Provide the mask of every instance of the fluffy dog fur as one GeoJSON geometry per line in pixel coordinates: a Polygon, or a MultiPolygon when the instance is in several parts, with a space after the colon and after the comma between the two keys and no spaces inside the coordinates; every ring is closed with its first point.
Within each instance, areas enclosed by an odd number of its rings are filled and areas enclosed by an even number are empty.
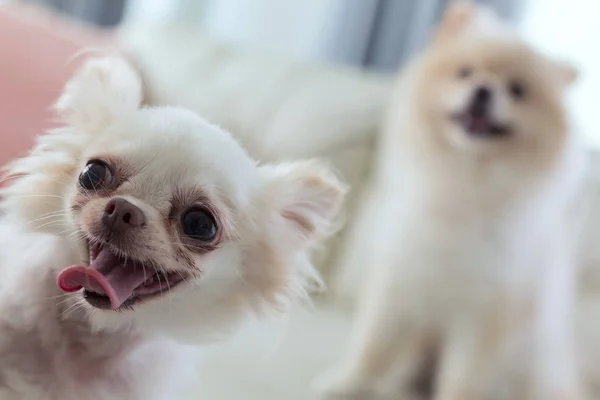
{"type": "Polygon", "coordinates": [[[577,233],[571,209],[581,178],[583,153],[567,122],[562,96],[576,74],[569,66],[545,58],[529,47],[490,13],[466,3],[455,3],[449,8],[430,46],[401,73],[382,136],[377,168],[368,203],[358,224],[359,240],[348,258],[356,271],[370,272],[358,318],[356,339],[342,368],[324,379],[318,387],[324,398],[366,399],[407,390],[424,359],[433,352],[438,358],[433,397],[438,400],[469,400],[504,397],[498,388],[509,391],[508,399],[583,399],[573,347],[572,324],[575,288],[574,243],[577,233]],[[512,387],[492,385],[495,380],[509,377],[501,372],[505,359],[513,360],[509,367],[523,379],[512,387]],[[486,98],[486,111],[480,115],[475,110],[481,105],[480,98],[486,98]],[[517,349],[527,357],[508,357],[517,349]]]}
{"type": "Polygon", "coordinates": [[[170,399],[181,398],[177,391],[191,374],[191,345],[223,336],[249,317],[284,312],[293,300],[305,296],[306,285],[316,278],[307,253],[329,230],[331,222],[341,205],[344,187],[327,168],[314,161],[258,166],[228,134],[189,111],[170,107],[140,108],[142,94],[140,78],[132,68],[118,57],[90,60],[68,84],[56,107],[66,126],[41,137],[30,155],[9,165],[10,184],[3,190],[3,217],[0,224],[0,398],[40,400],[170,399]],[[100,241],[116,253],[185,277],[185,281],[163,295],[142,301],[120,312],[95,308],[85,300],[81,291],[62,295],[55,282],[60,271],[72,264],[89,265],[92,244],[100,241]],[[129,248],[95,233],[109,199],[124,198],[142,211],[147,221],[127,239],[129,248]],[[190,243],[178,227],[181,212],[190,206],[212,210],[217,232],[215,241],[203,247],[190,243]],[[83,189],[77,180],[90,159],[100,159],[109,165],[118,184],[107,185],[92,191],[83,189]]]}

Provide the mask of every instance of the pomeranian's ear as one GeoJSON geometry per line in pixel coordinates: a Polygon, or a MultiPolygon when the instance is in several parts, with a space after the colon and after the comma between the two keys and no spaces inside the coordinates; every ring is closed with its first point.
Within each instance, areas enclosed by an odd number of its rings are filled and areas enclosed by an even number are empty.
{"type": "Polygon", "coordinates": [[[347,188],[327,166],[314,161],[305,161],[271,165],[261,166],[260,171],[266,184],[262,199],[268,203],[268,207],[276,212],[276,218],[281,218],[284,223],[283,231],[278,232],[278,240],[282,240],[292,250],[310,246],[321,237],[328,235],[334,227],[333,224],[341,208],[347,188]]]}
{"type": "Polygon", "coordinates": [[[576,67],[569,63],[563,61],[555,60],[551,62],[554,73],[559,84],[563,87],[567,87],[574,83],[578,79],[579,73],[576,67]]]}
{"type": "Polygon", "coordinates": [[[123,59],[117,56],[112,56],[103,58],[96,58],[88,60],[67,83],[61,96],[55,105],[55,109],[64,122],[86,129],[104,125],[109,123],[120,113],[126,113],[139,108],[142,98],[142,83],[139,75],[132,66],[123,59]]]}
{"type": "Polygon", "coordinates": [[[474,19],[477,13],[477,7],[473,2],[465,0],[453,0],[447,7],[442,17],[434,34],[434,42],[441,42],[455,37],[463,31],[474,19]]]}
{"type": "Polygon", "coordinates": [[[462,0],[454,0],[448,6],[442,17],[437,29],[434,34],[433,43],[444,43],[449,40],[453,40],[466,32],[471,32],[478,35],[485,35],[502,36],[514,34],[513,30],[507,25],[493,9],[488,6],[476,4],[470,1],[462,0]]]}

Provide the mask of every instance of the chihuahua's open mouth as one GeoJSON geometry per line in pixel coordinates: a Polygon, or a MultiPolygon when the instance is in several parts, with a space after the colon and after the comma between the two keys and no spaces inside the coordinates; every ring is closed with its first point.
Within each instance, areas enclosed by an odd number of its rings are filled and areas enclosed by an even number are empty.
{"type": "Polygon", "coordinates": [[[74,292],[83,289],[83,296],[89,304],[97,308],[117,310],[129,307],[142,300],[167,293],[185,279],[183,275],[178,272],[171,272],[157,271],[155,266],[151,263],[145,263],[118,255],[109,245],[90,245],[89,249],[90,259],[90,266],[76,265],[67,268],[58,275],[58,285],[64,292],[74,292]]]}
{"type": "Polygon", "coordinates": [[[453,115],[452,120],[459,124],[466,132],[474,137],[485,138],[503,138],[507,136],[511,133],[511,129],[509,125],[496,122],[492,117],[485,113],[483,114],[474,112],[468,109],[467,111],[453,115]]]}

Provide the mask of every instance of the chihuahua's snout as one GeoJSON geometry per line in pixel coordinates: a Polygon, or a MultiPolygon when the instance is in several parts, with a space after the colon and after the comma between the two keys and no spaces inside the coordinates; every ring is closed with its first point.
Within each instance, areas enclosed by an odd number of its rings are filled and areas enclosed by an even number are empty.
{"type": "Polygon", "coordinates": [[[493,92],[489,87],[485,86],[480,86],[475,89],[471,102],[470,108],[472,112],[476,115],[483,115],[487,114],[491,105],[493,96],[493,92]]]}
{"type": "Polygon", "coordinates": [[[124,232],[130,229],[140,228],[145,225],[146,221],[145,215],[140,208],[128,201],[122,198],[112,198],[106,205],[102,217],[102,223],[112,232],[124,232]]]}

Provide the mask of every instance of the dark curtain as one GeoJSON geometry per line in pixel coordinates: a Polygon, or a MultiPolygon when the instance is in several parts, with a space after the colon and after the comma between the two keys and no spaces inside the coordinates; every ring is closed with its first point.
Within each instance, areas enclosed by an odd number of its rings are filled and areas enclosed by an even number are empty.
{"type": "Polygon", "coordinates": [[[29,2],[40,3],[78,19],[83,20],[102,27],[109,27],[117,25],[121,21],[123,17],[126,0],[29,0],[29,2]]]}
{"type": "MultiPolygon", "coordinates": [[[[337,31],[333,57],[336,61],[384,71],[393,71],[423,45],[428,38],[432,27],[436,24],[440,16],[449,2],[454,0],[346,0],[343,4],[342,16],[337,31]]],[[[524,0],[478,0],[481,4],[486,4],[494,8],[504,18],[514,21],[518,20],[524,0]]]]}

